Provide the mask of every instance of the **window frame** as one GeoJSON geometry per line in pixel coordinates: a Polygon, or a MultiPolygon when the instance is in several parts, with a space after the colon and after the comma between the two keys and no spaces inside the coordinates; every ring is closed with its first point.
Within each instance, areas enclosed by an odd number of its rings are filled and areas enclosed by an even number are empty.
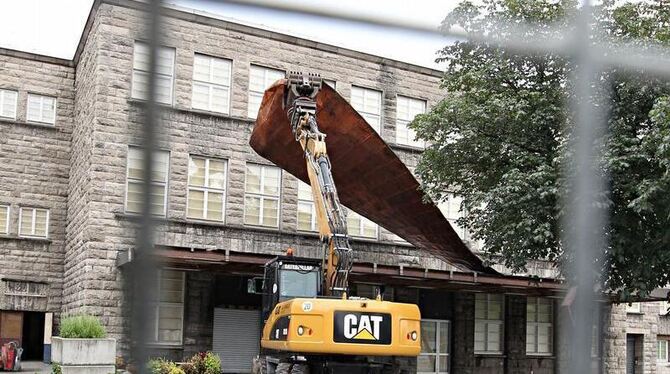
{"type": "Polygon", "coordinates": [[[192,90],[191,95],[191,109],[203,110],[215,113],[220,113],[230,115],[232,103],[232,85],[233,63],[232,59],[223,58],[202,53],[194,52],[192,82],[191,86],[192,90]],[[228,86],[210,81],[204,81],[196,79],[196,71],[195,73],[196,60],[198,57],[210,59],[209,79],[212,79],[213,73],[213,61],[218,60],[224,61],[228,63],[228,86]],[[226,104],[225,111],[212,110],[212,103],[213,89],[215,87],[227,89],[228,93],[228,99],[225,104],[226,104]],[[197,83],[208,87],[208,108],[203,108],[195,107],[193,97],[195,91],[194,87],[197,83]]]}
{"type": "MultiPolygon", "coordinates": [[[[133,52],[131,62],[132,63],[131,74],[130,97],[135,100],[147,101],[149,99],[140,97],[134,95],[134,90],[136,87],[135,73],[138,72],[149,77],[149,71],[136,68],[135,63],[135,57],[137,50],[137,45],[140,44],[145,45],[149,49],[150,43],[140,40],[134,40],[133,47],[133,52]]],[[[156,99],[155,102],[161,105],[173,106],[175,99],[175,90],[176,68],[176,59],[177,55],[175,47],[160,45],[158,49],[170,50],[173,52],[172,59],[172,67],[170,77],[170,102],[163,102],[156,99]]],[[[156,76],[168,77],[168,75],[163,73],[156,72],[155,71],[156,76]]]]}
{"type": "Polygon", "coordinates": [[[244,199],[244,204],[243,221],[244,225],[254,227],[260,227],[274,229],[280,229],[281,215],[282,215],[281,204],[283,170],[277,166],[260,164],[251,162],[247,162],[245,165],[244,199]],[[277,196],[263,194],[265,183],[265,172],[266,168],[275,168],[279,171],[278,184],[278,191],[277,196]],[[276,225],[272,226],[262,224],[263,219],[264,205],[264,200],[273,200],[277,201],[277,210],[276,225]],[[260,168],[259,180],[260,184],[260,193],[247,192],[248,174],[245,169],[250,165],[261,167],[260,168]],[[247,223],[247,210],[246,201],[248,196],[251,197],[259,198],[259,222],[255,223],[247,223]]]}
{"type": "Polygon", "coordinates": [[[664,366],[670,366],[670,337],[661,336],[657,336],[657,347],[656,364],[664,366]],[[663,350],[665,353],[665,358],[660,357],[663,350]],[[661,344],[665,346],[661,351],[661,344]]]}
{"type": "Polygon", "coordinates": [[[381,137],[383,133],[384,121],[384,91],[372,88],[356,85],[355,84],[351,86],[351,104],[354,108],[378,134],[381,137]],[[365,106],[366,97],[367,97],[366,93],[370,92],[374,92],[379,94],[379,112],[378,114],[366,111],[362,109],[360,110],[354,106],[353,98],[353,94],[354,90],[362,90],[363,94],[363,105],[365,106]],[[365,114],[379,117],[379,127],[378,129],[367,121],[365,114]]]}
{"type": "Polygon", "coordinates": [[[664,300],[659,302],[659,315],[662,316],[670,316],[670,311],[669,313],[670,306],[670,302],[666,301],[668,300],[664,300]]]}
{"type": "Polygon", "coordinates": [[[398,94],[396,97],[396,128],[395,130],[396,134],[395,141],[397,145],[407,146],[419,149],[426,149],[426,141],[416,141],[409,138],[409,132],[414,131],[407,126],[413,121],[416,116],[415,114],[411,119],[401,119],[399,115],[399,111],[400,103],[401,99],[407,100],[408,104],[408,109],[410,108],[413,101],[417,102],[421,102],[423,105],[423,110],[421,114],[425,114],[428,106],[427,100],[412,97],[398,94]],[[401,124],[404,126],[404,130],[407,134],[407,142],[402,142],[399,140],[399,136],[401,124]]]}
{"type": "Polygon", "coordinates": [[[375,240],[379,240],[379,225],[375,222],[354,211],[351,209],[347,208],[347,214],[346,218],[347,222],[347,230],[349,231],[349,222],[350,214],[354,214],[359,217],[359,225],[358,232],[354,233],[348,232],[350,236],[358,239],[375,240]],[[374,225],[375,229],[375,236],[366,236],[361,233],[364,231],[364,219],[370,222],[374,225]]]}
{"type": "Polygon", "coordinates": [[[526,356],[531,356],[550,357],[554,355],[555,348],[555,344],[554,340],[555,336],[555,303],[553,299],[544,297],[526,297],[527,306],[531,299],[535,299],[536,315],[536,320],[539,310],[540,300],[545,299],[549,301],[550,311],[550,322],[529,321],[528,316],[528,311],[526,308],[526,336],[524,341],[525,343],[525,352],[526,356]],[[550,352],[539,352],[539,345],[538,341],[540,336],[539,329],[542,326],[550,326],[550,335],[548,340],[550,344],[550,352]],[[527,345],[528,345],[527,338],[530,326],[535,327],[535,351],[529,352],[527,345]]]}
{"type": "MultiPolygon", "coordinates": [[[[5,88],[0,88],[0,118],[7,119],[16,120],[18,113],[18,97],[19,95],[18,90],[14,90],[5,88]],[[13,116],[3,116],[3,109],[5,104],[6,96],[6,92],[10,92],[14,93],[13,116]]],[[[55,114],[54,117],[55,119],[55,114]]]]}
{"type": "Polygon", "coordinates": [[[247,118],[252,119],[257,119],[258,109],[254,112],[252,117],[251,108],[251,95],[259,95],[262,101],[263,95],[265,91],[270,85],[265,86],[268,79],[267,73],[270,71],[274,71],[280,73],[285,77],[286,75],[286,70],[275,68],[253,63],[250,63],[248,72],[249,72],[248,78],[247,107],[247,118]],[[252,72],[254,68],[263,70],[263,74],[264,84],[265,88],[261,91],[252,90],[251,86],[252,72]]]}
{"type": "MultiPolygon", "coordinates": [[[[428,374],[451,373],[451,350],[452,346],[451,342],[452,328],[451,321],[447,320],[433,319],[423,319],[423,317],[419,323],[435,323],[435,352],[433,353],[420,352],[417,360],[421,356],[431,356],[435,357],[435,371],[424,372],[418,371],[418,365],[416,374],[428,374]],[[441,348],[440,343],[441,339],[440,334],[440,328],[442,324],[447,324],[447,339],[445,340],[447,345],[446,353],[440,353],[441,348]],[[447,366],[446,370],[441,370],[439,362],[440,357],[447,357],[447,366]]],[[[423,339],[423,334],[421,334],[421,339],[423,339]]]]}
{"type": "Polygon", "coordinates": [[[475,305],[474,314],[475,332],[478,323],[483,324],[485,329],[485,338],[484,342],[485,348],[484,350],[477,350],[476,346],[476,342],[473,338],[473,348],[475,355],[499,355],[503,354],[505,346],[505,294],[487,293],[475,293],[475,305]],[[499,350],[489,350],[488,329],[488,325],[497,325],[499,330],[499,350]],[[500,319],[491,319],[489,315],[489,306],[492,301],[492,296],[496,297],[500,296],[500,319]],[[477,318],[477,307],[478,295],[485,295],[486,297],[484,301],[485,303],[486,318],[477,318]]]}
{"type": "Polygon", "coordinates": [[[53,126],[56,122],[57,106],[57,97],[35,93],[28,92],[26,100],[26,122],[32,123],[45,124],[53,126]],[[39,112],[39,119],[30,119],[30,101],[31,97],[36,97],[40,99],[39,112]],[[45,98],[53,100],[53,121],[48,121],[44,119],[44,100],[45,98]]]}
{"type": "Polygon", "coordinates": [[[28,206],[19,206],[19,213],[18,236],[26,238],[38,238],[49,239],[50,210],[51,209],[45,208],[36,207],[28,206]],[[36,215],[38,210],[42,210],[46,212],[45,225],[45,232],[44,236],[35,234],[36,220],[36,215]],[[31,217],[31,234],[22,234],[22,219],[24,214],[24,210],[32,210],[31,217]]]}
{"type": "Polygon", "coordinates": [[[184,321],[186,293],[186,271],[177,269],[163,268],[165,269],[159,269],[157,273],[157,299],[151,303],[152,306],[155,310],[153,331],[153,336],[154,340],[150,342],[151,345],[162,346],[182,346],[184,338],[184,321]],[[159,335],[160,311],[162,306],[173,307],[181,307],[180,324],[180,328],[181,334],[179,342],[159,341],[159,335]],[[160,295],[162,291],[162,275],[165,270],[177,272],[181,274],[181,282],[182,286],[181,291],[181,303],[167,302],[160,301],[160,295]]]}
{"type": "Polygon", "coordinates": [[[626,304],[626,314],[643,314],[642,310],[642,306],[640,302],[632,302],[626,304]]]}
{"type": "MultiPolygon", "coordinates": [[[[160,217],[167,217],[168,206],[169,181],[171,162],[171,151],[157,148],[156,153],[167,153],[167,161],[165,175],[165,182],[160,182],[152,181],[150,186],[164,184],[163,214],[152,214],[153,216],[160,217]]],[[[134,215],[141,214],[141,211],[137,212],[128,209],[128,193],[131,180],[129,173],[130,163],[130,150],[134,148],[138,150],[143,154],[145,148],[135,145],[128,145],[126,155],[126,175],[125,184],[124,209],[124,214],[132,214],[134,215]]],[[[140,185],[144,183],[143,179],[132,178],[132,182],[140,185]]]]}
{"type": "Polygon", "coordinates": [[[9,235],[10,229],[11,208],[11,206],[6,204],[0,204],[0,209],[5,209],[5,215],[6,221],[4,229],[4,231],[0,231],[0,235],[9,235]]]}
{"type": "Polygon", "coordinates": [[[192,158],[203,159],[205,162],[205,175],[204,179],[206,186],[199,186],[191,185],[191,176],[190,169],[188,170],[187,181],[187,192],[186,215],[187,219],[203,220],[213,222],[221,222],[225,224],[227,199],[229,162],[227,159],[189,154],[189,169],[190,167],[190,162],[192,158]],[[211,160],[219,161],[224,163],[224,175],[223,188],[209,187],[209,165],[211,160]],[[222,196],[221,219],[213,219],[207,218],[208,207],[207,205],[209,192],[220,193],[222,196]],[[203,192],[203,217],[193,217],[189,216],[190,194],[192,190],[203,192]]]}
{"type": "Polygon", "coordinates": [[[304,232],[318,232],[317,222],[316,215],[316,208],[313,196],[313,192],[311,186],[299,180],[298,181],[298,188],[296,216],[296,227],[297,231],[304,232]],[[300,204],[309,204],[310,208],[310,228],[311,229],[307,230],[300,228],[300,204]],[[309,200],[300,198],[300,186],[304,185],[309,188],[310,198],[309,200]]]}

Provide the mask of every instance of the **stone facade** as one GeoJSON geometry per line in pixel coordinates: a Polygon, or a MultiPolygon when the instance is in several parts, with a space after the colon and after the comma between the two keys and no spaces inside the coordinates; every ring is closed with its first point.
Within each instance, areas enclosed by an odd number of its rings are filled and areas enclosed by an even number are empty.
{"type": "MultiPolygon", "coordinates": [[[[18,117],[14,120],[1,119],[0,162],[0,205],[11,205],[10,234],[0,236],[1,278],[46,285],[46,308],[37,302],[0,298],[3,309],[36,310],[57,314],[89,313],[100,317],[111,336],[118,339],[119,354],[127,354],[129,346],[129,298],[133,280],[117,265],[120,258],[134,249],[138,217],[125,211],[128,146],[142,145],[143,102],[131,96],[134,42],[145,40],[147,20],[143,3],[129,0],[96,0],[73,62],[11,51],[0,51],[0,88],[18,91],[18,117]],[[18,237],[18,210],[21,205],[50,209],[49,236],[44,239],[18,237]],[[27,92],[57,97],[55,126],[41,125],[25,121],[27,92]]],[[[255,121],[247,117],[250,65],[279,69],[317,72],[336,83],[336,90],[348,100],[354,85],[382,91],[381,135],[409,168],[416,166],[421,150],[395,143],[397,95],[426,100],[428,108],[444,95],[438,86],[442,72],[229,22],[207,15],[167,8],[163,20],[163,44],[175,50],[173,105],[161,106],[158,146],[169,153],[166,215],[156,220],[155,245],[197,252],[229,252],[276,256],[292,245],[302,257],[322,257],[316,234],[297,231],[298,180],[282,172],[279,227],[271,229],[244,225],[245,172],[247,163],[269,164],[252,151],[247,143],[255,121]],[[227,159],[226,203],[223,222],[187,219],[188,164],[190,155],[227,159]],[[193,109],[191,101],[195,52],[232,61],[231,97],[229,115],[193,109]]],[[[474,353],[475,293],[490,291],[477,286],[476,276],[470,288],[396,287],[391,299],[419,304],[425,318],[450,322],[450,355],[451,373],[552,373],[560,371],[562,349],[542,357],[526,354],[526,298],[521,290],[504,296],[503,354],[479,355],[474,353]]],[[[246,280],[225,270],[193,268],[186,272],[182,345],[154,347],[156,354],[178,360],[213,347],[213,308],[224,306],[255,309],[261,304],[259,296],[246,294],[246,280]]],[[[433,270],[450,270],[450,265],[397,241],[393,234],[380,227],[377,239],[355,239],[357,262],[409,266],[433,270]]],[[[627,330],[621,330],[622,316],[614,306],[607,326],[606,369],[621,370],[620,349],[627,330]]],[[[645,337],[645,372],[656,370],[650,362],[656,356],[656,340],[645,337]]],[[[553,345],[564,346],[560,332],[564,320],[554,316],[553,345]]],[[[532,274],[551,275],[548,264],[533,264],[532,274]]],[[[641,327],[659,335],[660,318],[641,327]]],[[[558,315],[560,301],[554,298],[554,309],[558,315]]]]}
{"type": "Polygon", "coordinates": [[[46,288],[41,287],[39,300],[29,298],[16,303],[16,298],[2,296],[1,310],[28,310],[59,313],[62,307],[63,279],[63,267],[65,255],[67,206],[71,142],[74,119],[74,84],[75,70],[67,61],[45,57],[41,58],[25,58],[29,55],[13,51],[0,50],[0,88],[18,92],[16,114],[16,119],[0,117],[0,205],[9,206],[9,231],[7,235],[0,235],[0,272],[3,282],[3,292],[7,281],[45,284],[46,288]],[[49,228],[47,236],[39,238],[19,235],[19,217],[22,206],[49,209],[49,228]],[[33,122],[26,119],[28,93],[56,97],[54,125],[33,122]]]}
{"type": "Polygon", "coordinates": [[[664,314],[665,304],[661,302],[646,302],[638,304],[640,308],[632,307],[627,304],[613,304],[604,308],[603,339],[604,373],[627,374],[626,367],[627,357],[631,353],[627,353],[627,345],[633,338],[635,346],[634,352],[636,373],[650,373],[665,374],[670,373],[670,363],[666,356],[665,360],[659,360],[658,349],[658,340],[670,340],[670,317],[664,314]]]}

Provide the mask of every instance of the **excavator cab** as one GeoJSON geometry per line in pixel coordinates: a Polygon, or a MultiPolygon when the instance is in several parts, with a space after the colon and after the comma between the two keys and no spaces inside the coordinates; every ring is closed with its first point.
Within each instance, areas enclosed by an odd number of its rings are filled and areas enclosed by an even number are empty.
{"type": "Polygon", "coordinates": [[[313,258],[304,258],[289,256],[278,256],[266,264],[264,268],[262,303],[263,321],[267,320],[270,313],[278,303],[296,298],[313,298],[322,295],[322,287],[323,279],[321,261],[313,258]]]}

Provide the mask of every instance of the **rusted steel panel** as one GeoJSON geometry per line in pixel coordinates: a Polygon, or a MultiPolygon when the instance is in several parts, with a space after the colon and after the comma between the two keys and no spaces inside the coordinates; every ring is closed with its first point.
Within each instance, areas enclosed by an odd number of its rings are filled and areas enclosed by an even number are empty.
{"type": "MultiPolygon", "coordinates": [[[[495,273],[492,269],[485,267],[480,259],[470,251],[434,204],[425,204],[418,183],[409,170],[377,133],[353,108],[350,104],[329,86],[324,85],[317,97],[317,119],[320,130],[327,135],[326,143],[332,166],[332,171],[340,199],[343,204],[401,237],[418,248],[426,251],[458,267],[481,272],[495,273]]],[[[265,92],[250,144],[257,153],[304,182],[309,183],[305,162],[300,146],[294,139],[284,107],[285,80],[277,82],[265,92]]]]}

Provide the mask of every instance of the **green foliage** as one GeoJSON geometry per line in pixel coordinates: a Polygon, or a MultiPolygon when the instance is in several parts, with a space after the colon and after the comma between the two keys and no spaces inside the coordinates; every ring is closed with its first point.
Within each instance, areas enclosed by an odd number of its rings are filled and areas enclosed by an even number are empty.
{"type": "Polygon", "coordinates": [[[52,365],[52,374],[62,374],[62,369],[60,365],[55,363],[53,364],[52,365]]]}
{"type": "MultiPolygon", "coordinates": [[[[442,48],[438,60],[447,64],[441,85],[449,94],[428,113],[417,117],[411,125],[420,138],[432,144],[423,154],[417,170],[424,190],[436,200],[445,199],[448,191],[458,191],[464,198],[462,208],[469,213],[460,223],[474,233],[474,239],[483,239],[488,259],[502,263],[514,271],[524,271],[529,260],[555,260],[564,270],[573,256],[564,251],[560,238],[566,234],[560,224],[569,190],[564,173],[570,161],[567,149],[574,136],[569,102],[587,99],[607,110],[608,136],[599,140],[593,147],[606,146],[599,173],[607,175],[610,193],[597,197],[597,208],[608,209],[609,223],[602,228],[608,241],[606,260],[599,264],[606,286],[624,300],[634,293],[643,295],[670,282],[670,198],[670,83],[641,73],[610,68],[599,77],[606,87],[590,98],[576,98],[569,77],[576,67],[575,62],[550,54],[524,54],[499,48],[492,44],[479,44],[463,40],[442,48]]],[[[502,21],[507,23],[530,22],[526,37],[562,38],[550,25],[568,28],[577,8],[576,2],[568,0],[485,0],[476,4],[464,1],[445,18],[443,28],[458,26],[473,35],[488,34],[504,39],[511,33],[509,27],[493,27],[494,23],[502,21]]],[[[620,5],[611,0],[605,0],[598,10],[596,23],[607,34],[645,47],[653,43],[670,44],[670,8],[660,0],[620,5]]]]}
{"type": "Polygon", "coordinates": [[[148,370],[149,368],[150,373],[155,374],[185,374],[184,370],[177,366],[177,364],[162,358],[157,358],[159,359],[154,359],[150,360],[147,364],[148,370]]]}
{"type": "Polygon", "coordinates": [[[218,356],[211,352],[202,352],[194,355],[183,367],[186,374],[219,374],[221,371],[221,362],[218,356]]]}
{"type": "Polygon", "coordinates": [[[148,368],[152,374],[221,374],[221,362],[218,356],[211,352],[202,352],[196,354],[190,358],[187,362],[182,364],[181,367],[174,363],[165,359],[161,358],[150,360],[148,364],[148,368]]]}
{"type": "Polygon", "coordinates": [[[64,338],[102,338],[106,337],[106,332],[98,318],[88,315],[78,315],[76,316],[71,316],[63,318],[60,325],[60,336],[64,338]]]}

